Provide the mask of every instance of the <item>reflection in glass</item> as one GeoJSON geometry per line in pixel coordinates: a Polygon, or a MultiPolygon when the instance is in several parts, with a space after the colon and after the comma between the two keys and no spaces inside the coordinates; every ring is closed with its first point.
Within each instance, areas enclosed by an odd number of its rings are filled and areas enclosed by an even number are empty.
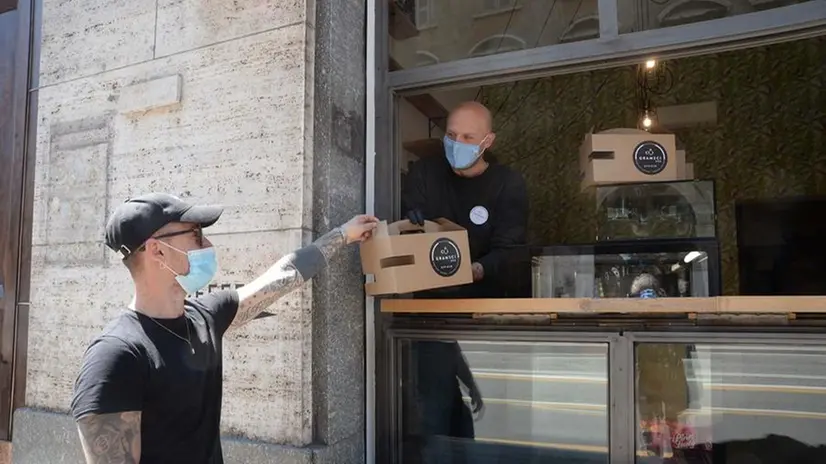
{"type": "Polygon", "coordinates": [[[400,344],[401,406],[401,463],[532,463],[555,462],[608,463],[607,370],[607,344],[598,344],[404,340],[400,344]]]}
{"type": "Polygon", "coordinates": [[[597,208],[599,212],[597,237],[599,241],[612,240],[712,237],[716,237],[715,222],[716,213],[715,206],[714,185],[713,181],[682,181],[602,186],[596,186],[597,208]]]}
{"type": "Polygon", "coordinates": [[[683,25],[761,11],[779,8],[798,3],[803,3],[808,0],[656,0],[618,0],[618,17],[620,34],[683,25]]]}
{"type": "Polygon", "coordinates": [[[685,241],[612,242],[589,245],[551,246],[534,253],[532,260],[532,295],[537,298],[618,298],[703,297],[716,296],[719,269],[715,241],[706,239],[685,241]]]}
{"type": "Polygon", "coordinates": [[[423,0],[395,0],[390,2],[390,20],[389,24],[392,70],[416,67],[474,57],[486,56],[542,46],[597,38],[599,34],[596,0],[581,0],[570,2],[557,2],[538,0],[455,0],[449,1],[423,0]],[[429,56],[429,60],[422,60],[423,53],[429,56]]]}
{"type": "Polygon", "coordinates": [[[652,463],[735,462],[791,463],[826,463],[826,347],[777,346],[654,344],[641,344],[636,347],[636,374],[637,448],[638,462],[652,463]]]}

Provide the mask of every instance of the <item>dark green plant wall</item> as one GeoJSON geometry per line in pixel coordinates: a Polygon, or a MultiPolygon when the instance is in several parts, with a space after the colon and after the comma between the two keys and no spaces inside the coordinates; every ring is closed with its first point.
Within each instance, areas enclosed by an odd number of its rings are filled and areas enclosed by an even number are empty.
{"type": "MultiPolygon", "coordinates": [[[[684,129],[677,132],[678,146],[686,150],[689,161],[694,163],[695,179],[715,179],[724,294],[736,294],[738,289],[735,211],[736,200],[826,193],[826,37],[739,51],[667,62],[674,76],[673,84],[667,94],[653,96],[654,107],[716,100],[718,112],[717,125],[684,129]]],[[[635,94],[636,78],[633,66],[485,87],[481,100],[494,112],[494,124],[497,135],[495,150],[498,159],[522,172],[528,185],[531,206],[530,229],[531,242],[539,244],[593,242],[595,227],[595,203],[593,197],[580,191],[577,153],[584,133],[618,127],[636,127],[639,116],[635,94]]]]}

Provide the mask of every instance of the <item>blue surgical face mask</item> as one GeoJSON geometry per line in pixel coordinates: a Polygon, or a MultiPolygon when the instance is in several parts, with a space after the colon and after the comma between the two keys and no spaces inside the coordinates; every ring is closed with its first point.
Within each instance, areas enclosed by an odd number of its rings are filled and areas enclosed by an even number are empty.
{"type": "Polygon", "coordinates": [[[653,298],[657,298],[657,296],[656,292],[652,289],[646,289],[642,291],[641,291],[639,295],[639,298],[646,299],[653,298]]]}
{"type": "MultiPolygon", "coordinates": [[[[457,170],[464,170],[474,165],[481,156],[483,152],[481,145],[476,145],[459,142],[445,136],[443,141],[446,157],[451,167],[457,170]]],[[[488,137],[486,136],[482,143],[488,137]]]]}
{"type": "Polygon", "coordinates": [[[218,265],[216,253],[214,247],[212,247],[184,252],[163,242],[162,243],[174,250],[187,255],[189,266],[189,273],[182,276],[167,266],[163,265],[174,274],[177,281],[182,288],[190,295],[194,294],[208,285],[217,272],[218,265]]]}

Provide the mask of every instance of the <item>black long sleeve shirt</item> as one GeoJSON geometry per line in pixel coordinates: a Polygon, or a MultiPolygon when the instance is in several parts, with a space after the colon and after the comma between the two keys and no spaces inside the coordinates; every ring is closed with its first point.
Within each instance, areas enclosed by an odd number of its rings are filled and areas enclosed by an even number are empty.
{"type": "Polygon", "coordinates": [[[436,156],[422,159],[411,165],[407,176],[403,197],[404,212],[418,207],[427,219],[446,218],[467,229],[472,262],[480,262],[484,269],[484,278],[481,282],[416,296],[470,298],[501,297],[509,254],[517,248],[526,244],[528,205],[526,186],[521,174],[504,165],[493,163],[479,176],[470,178],[460,177],[453,172],[444,157],[436,156]]]}

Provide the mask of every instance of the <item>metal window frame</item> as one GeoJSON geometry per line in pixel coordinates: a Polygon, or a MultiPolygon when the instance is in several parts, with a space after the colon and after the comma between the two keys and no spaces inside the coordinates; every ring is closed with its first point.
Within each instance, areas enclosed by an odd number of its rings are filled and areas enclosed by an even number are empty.
{"type": "Polygon", "coordinates": [[[21,0],[16,3],[16,8],[4,11],[3,15],[17,21],[17,29],[6,36],[7,43],[11,45],[13,54],[11,93],[7,95],[10,113],[7,128],[12,134],[10,149],[3,155],[11,163],[7,166],[13,175],[20,174],[19,178],[8,184],[4,206],[9,209],[1,214],[8,214],[7,229],[0,233],[7,235],[6,243],[0,243],[5,249],[4,262],[0,262],[0,268],[5,267],[6,274],[4,283],[3,269],[0,269],[0,282],[5,284],[5,294],[0,309],[3,313],[1,332],[2,344],[0,355],[3,364],[2,393],[0,397],[0,440],[11,441],[13,437],[14,411],[23,406],[25,402],[30,291],[32,218],[37,117],[39,66],[42,6],[42,0],[21,0]]]}
{"type": "Polygon", "coordinates": [[[636,456],[636,428],[635,399],[635,371],[633,343],[621,332],[614,334],[612,341],[609,345],[609,367],[608,390],[610,402],[608,411],[609,433],[609,462],[613,464],[630,463],[635,462],[636,456]]]}
{"type": "MultiPolygon", "coordinates": [[[[488,330],[481,328],[470,330],[421,327],[413,328],[409,327],[399,328],[394,327],[387,330],[388,338],[396,339],[405,338],[410,338],[418,340],[443,340],[448,339],[468,341],[513,342],[558,343],[601,343],[608,344],[614,341],[618,335],[618,331],[589,331],[585,332],[573,331],[544,331],[536,329],[528,331],[488,330]]],[[[610,353],[606,351],[606,359],[610,353]]]]}
{"type": "MultiPolygon", "coordinates": [[[[619,35],[618,18],[618,0],[598,0],[600,23],[600,38],[593,40],[549,46],[389,72],[389,3],[379,0],[367,0],[367,41],[367,76],[373,93],[368,93],[367,116],[366,210],[388,220],[400,217],[399,164],[400,142],[396,136],[398,132],[398,100],[402,95],[435,88],[449,89],[632,64],[651,56],[670,59],[732,50],[812,37],[826,33],[826,0],[813,0],[806,3],[687,25],[619,35]]],[[[704,331],[643,333],[614,331],[609,333],[609,374],[616,384],[610,389],[610,449],[612,462],[633,462],[636,448],[634,414],[623,410],[622,405],[634,404],[634,347],[636,343],[689,341],[693,343],[744,343],[785,344],[793,338],[795,343],[820,344],[826,336],[809,337],[793,331],[782,331],[772,334],[747,333],[732,327],[712,332],[710,327],[704,331]]],[[[428,328],[410,331],[391,328],[393,317],[380,313],[380,300],[367,297],[366,302],[367,371],[366,420],[367,463],[382,462],[395,447],[391,444],[395,433],[387,419],[387,406],[395,405],[393,342],[400,334],[417,333],[448,334],[452,332],[428,328]]],[[[587,341],[586,332],[542,332],[542,341],[560,340],[567,336],[576,341],[587,341]]],[[[492,335],[522,338],[526,332],[497,331],[492,335]]],[[[467,337],[468,331],[452,331],[467,337]]],[[[481,337],[487,332],[476,327],[481,337]]]]}
{"type": "MultiPolygon", "coordinates": [[[[389,69],[389,14],[387,1],[379,0],[366,0],[366,75],[365,174],[365,211],[383,218],[391,217],[394,206],[387,193],[396,191],[397,187],[392,175],[387,174],[395,172],[397,161],[395,156],[388,156],[394,125],[393,112],[390,105],[392,95],[387,84],[389,69]]],[[[386,406],[392,403],[393,382],[385,366],[390,365],[393,359],[389,359],[389,341],[383,330],[384,318],[380,310],[380,300],[365,295],[365,443],[365,463],[372,464],[385,461],[378,458],[392,451],[391,441],[394,433],[387,421],[386,406]]]]}
{"type": "Polygon", "coordinates": [[[733,344],[738,345],[755,344],[780,346],[785,345],[805,345],[809,346],[826,345],[826,332],[816,332],[817,328],[813,328],[805,332],[781,330],[761,332],[723,331],[715,332],[688,332],[684,331],[674,332],[653,331],[649,332],[629,331],[624,334],[632,344],[649,343],[676,343],[729,345],[733,344]]]}
{"type": "MultiPolygon", "coordinates": [[[[377,45],[382,41],[377,38],[377,23],[380,19],[376,15],[376,0],[366,0],[365,37],[365,115],[367,119],[365,130],[365,213],[375,215],[375,187],[376,171],[375,167],[376,127],[375,120],[371,121],[376,116],[377,90],[377,78],[384,75],[379,68],[377,61],[377,45]]],[[[376,462],[376,388],[376,323],[375,300],[370,296],[365,294],[364,346],[365,386],[364,405],[365,417],[364,426],[365,464],[372,464],[376,462]]]]}
{"type": "Polygon", "coordinates": [[[398,91],[472,84],[476,85],[545,76],[555,73],[584,71],[636,63],[643,57],[652,56],[675,58],[732,50],[822,35],[826,30],[826,0],[816,0],[784,7],[684,25],[624,34],[618,34],[617,12],[618,0],[599,0],[600,35],[598,39],[540,47],[483,57],[471,58],[391,72],[388,77],[388,85],[391,90],[398,91]]]}
{"type": "Polygon", "coordinates": [[[826,333],[814,332],[815,328],[810,332],[801,333],[796,331],[780,330],[760,333],[735,331],[705,332],[650,332],[632,331],[626,332],[621,338],[625,339],[626,360],[629,364],[630,379],[625,377],[625,382],[630,382],[630,396],[625,404],[633,406],[624,411],[629,417],[627,432],[622,434],[622,439],[627,443],[631,454],[622,454],[622,460],[616,461],[611,457],[611,462],[634,462],[636,453],[636,429],[637,425],[636,416],[636,384],[635,380],[636,368],[636,346],[643,344],[674,344],[724,346],[729,347],[739,345],[758,345],[770,348],[774,346],[826,346],[826,333]]]}
{"type": "MultiPolygon", "coordinates": [[[[612,344],[618,335],[614,332],[571,332],[565,331],[543,332],[538,330],[530,331],[487,331],[483,329],[469,330],[392,327],[386,331],[386,342],[385,349],[389,351],[387,358],[392,361],[384,366],[385,375],[389,380],[388,385],[393,385],[392,392],[386,392],[388,401],[384,414],[387,416],[384,423],[393,424],[393,429],[388,443],[387,454],[377,456],[381,462],[400,462],[402,419],[400,412],[402,398],[397,394],[399,383],[393,379],[400,379],[400,355],[399,345],[402,340],[447,340],[542,343],[576,343],[605,345],[606,349],[605,357],[609,364],[607,374],[609,381],[606,391],[606,405],[620,404],[618,398],[613,398],[611,392],[611,356],[612,344]]],[[[607,432],[610,447],[611,435],[614,425],[610,423],[612,416],[609,412],[609,426],[607,432]]],[[[612,464],[627,462],[610,458],[612,454],[609,447],[609,458],[612,464]]]]}
{"type": "Polygon", "coordinates": [[[721,332],[706,333],[696,332],[649,332],[616,330],[583,332],[569,331],[549,331],[538,328],[528,331],[503,331],[480,328],[472,329],[452,329],[420,327],[389,327],[386,333],[384,348],[387,355],[383,372],[391,391],[385,392],[384,424],[388,424],[384,453],[377,454],[381,462],[400,462],[401,398],[398,394],[398,382],[401,362],[399,346],[402,340],[453,340],[545,343],[570,342],[607,345],[608,381],[607,389],[609,458],[610,464],[625,464],[636,461],[636,397],[635,386],[636,364],[636,345],[641,344],[657,343],[739,345],[796,346],[826,346],[826,333],[798,333],[785,331],[761,333],[721,332]]]}

